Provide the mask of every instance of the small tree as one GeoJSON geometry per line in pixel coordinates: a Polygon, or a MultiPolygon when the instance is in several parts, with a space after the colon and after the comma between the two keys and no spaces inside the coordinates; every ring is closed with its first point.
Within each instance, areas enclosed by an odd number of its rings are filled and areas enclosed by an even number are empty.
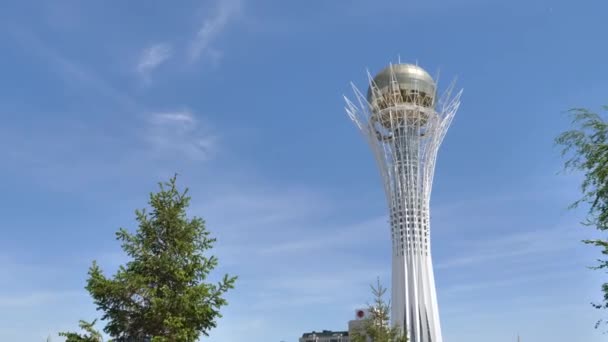
{"type": "Polygon", "coordinates": [[[216,319],[221,317],[219,310],[228,303],[223,296],[229,289],[233,289],[236,278],[225,275],[218,284],[206,283],[208,274],[219,264],[217,258],[203,254],[213,247],[216,240],[210,237],[202,218],[187,219],[186,212],[190,199],[187,195],[187,189],[180,193],[176,186],[176,176],[167,183],[160,183],[160,192],[150,194],[151,213],[147,213],[145,209],[136,211],[136,219],[140,226],[134,234],[122,228],[116,234],[117,240],[122,242],[122,248],[131,259],[125,266],[120,266],[113,278],[107,278],[95,261],[90,268],[86,288],[93,298],[98,310],[103,311],[102,320],[107,321],[104,331],[117,341],[139,341],[150,340],[154,342],[194,342],[202,335],[207,336],[210,329],[216,326],[216,319]]]}
{"type": "MultiPolygon", "coordinates": [[[[103,342],[101,334],[94,327],[96,320],[89,322],[91,323],[81,320],[79,322],[79,327],[87,333],[83,335],[77,333],[69,332],[65,332],[59,333],[59,337],[60,336],[66,337],[66,342],[103,342]]],[[[47,342],[50,342],[50,335],[47,339],[47,342]]]]}
{"type": "MultiPolygon", "coordinates": [[[[581,185],[582,197],[570,206],[575,207],[582,203],[589,205],[588,214],[583,224],[594,227],[600,231],[604,232],[608,230],[608,123],[598,114],[582,108],[577,108],[570,111],[573,117],[572,124],[574,128],[559,135],[556,139],[556,143],[562,147],[562,155],[567,157],[565,164],[566,169],[582,171],[585,176],[581,185]]],[[[604,256],[608,255],[608,240],[604,239],[583,240],[585,244],[600,247],[604,256]]],[[[604,283],[602,287],[603,297],[603,304],[591,303],[596,309],[608,309],[608,283],[604,283]]],[[[608,260],[600,259],[597,266],[591,269],[608,269],[608,260]]],[[[598,320],[596,328],[601,324],[603,320],[598,320]]],[[[608,110],[608,106],[604,106],[603,110],[608,110]]]]}
{"type": "Polygon", "coordinates": [[[351,341],[356,342],[366,342],[370,340],[374,342],[408,342],[407,335],[403,333],[398,326],[390,327],[390,303],[385,302],[384,297],[387,289],[382,286],[378,277],[376,286],[370,285],[374,299],[373,304],[368,304],[368,310],[371,317],[366,320],[361,330],[353,332],[351,337],[351,341]]]}

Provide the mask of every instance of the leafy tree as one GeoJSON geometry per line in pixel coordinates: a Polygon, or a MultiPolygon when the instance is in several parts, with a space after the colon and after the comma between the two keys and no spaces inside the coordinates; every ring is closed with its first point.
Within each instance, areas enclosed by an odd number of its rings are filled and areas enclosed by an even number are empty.
{"type": "Polygon", "coordinates": [[[356,342],[366,342],[370,340],[374,342],[407,342],[408,340],[407,335],[403,333],[399,327],[390,327],[390,318],[389,314],[390,310],[390,303],[385,302],[384,297],[387,289],[382,286],[378,278],[376,286],[370,285],[374,299],[374,304],[368,304],[368,310],[370,314],[370,318],[366,319],[361,330],[353,333],[351,337],[351,341],[356,342]]]}
{"type": "MultiPolygon", "coordinates": [[[[581,171],[585,176],[581,185],[582,197],[570,206],[575,208],[581,204],[588,204],[588,214],[583,224],[594,227],[600,231],[605,232],[608,228],[608,123],[598,114],[582,108],[575,108],[570,111],[574,128],[559,135],[556,139],[556,143],[562,147],[562,155],[566,158],[565,169],[581,171]]],[[[583,242],[600,248],[603,255],[608,255],[608,240],[604,239],[583,240],[583,242]]],[[[608,309],[608,283],[604,283],[602,287],[603,297],[603,303],[591,303],[596,309],[608,309]]],[[[599,259],[598,264],[591,269],[608,269],[608,259],[599,259]]],[[[598,320],[596,328],[601,324],[603,320],[598,320]]],[[[608,111],[608,106],[603,106],[604,110],[608,111]]]]}
{"type": "Polygon", "coordinates": [[[119,268],[116,274],[111,278],[106,277],[95,261],[90,268],[86,287],[98,309],[103,312],[102,319],[107,322],[104,331],[117,341],[133,340],[137,341],[150,340],[154,342],[195,342],[201,334],[207,336],[210,329],[216,327],[216,319],[221,317],[220,308],[228,304],[223,295],[233,287],[237,278],[226,275],[216,284],[206,282],[208,275],[218,264],[216,256],[207,256],[203,253],[212,248],[216,241],[206,229],[204,221],[197,217],[188,220],[186,213],[190,200],[186,191],[178,192],[175,175],[169,182],[160,183],[160,192],[150,194],[149,204],[152,210],[148,213],[145,209],[136,211],[136,219],[139,225],[137,231],[133,234],[122,228],[116,233],[116,237],[121,243],[122,248],[131,260],[119,268]]]}
{"type": "MultiPolygon", "coordinates": [[[[101,335],[94,327],[96,320],[92,322],[88,322],[81,320],[79,322],[79,327],[87,333],[83,335],[77,333],[69,332],[65,332],[59,333],[59,337],[60,336],[66,337],[66,342],[102,342],[103,340],[101,335]]],[[[50,340],[50,336],[47,338],[47,342],[51,341],[50,340]]]]}

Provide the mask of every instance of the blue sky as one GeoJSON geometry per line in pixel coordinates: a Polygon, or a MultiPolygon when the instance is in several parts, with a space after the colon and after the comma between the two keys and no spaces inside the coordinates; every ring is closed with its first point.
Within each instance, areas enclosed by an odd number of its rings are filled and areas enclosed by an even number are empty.
{"type": "Polygon", "coordinates": [[[43,341],[50,333],[75,328],[78,320],[99,317],[83,287],[88,266],[95,258],[109,274],[125,259],[112,235],[120,227],[135,229],[133,210],[146,206],[147,194],[177,171],[180,184],[189,186],[193,198],[190,214],[202,216],[216,237],[220,266],[215,277],[227,272],[240,276],[236,289],[228,295],[230,303],[208,341],[295,341],[305,331],[346,328],[356,309],[370,300],[369,285],[379,276],[386,285],[390,283],[390,243],[383,192],[371,151],[344,112],[342,94],[350,95],[350,80],[365,90],[366,68],[374,73],[393,60],[417,62],[432,73],[441,68],[441,85],[455,77],[464,89],[463,103],[440,150],[431,205],[434,261],[444,340],[454,342],[514,341],[518,332],[524,341],[602,341],[606,338],[592,327],[601,314],[588,303],[600,298],[601,274],[586,269],[599,254],[578,242],[595,234],[578,225],[585,212],[565,210],[578,195],[579,175],[559,173],[561,160],[551,140],[569,125],[564,110],[580,105],[595,109],[608,102],[608,70],[605,66],[608,4],[598,1],[382,1],[312,1],[222,0],[169,2],[161,1],[97,1],[49,0],[34,2],[6,1],[0,14],[0,118],[2,233],[0,244],[0,341],[43,341]]]}

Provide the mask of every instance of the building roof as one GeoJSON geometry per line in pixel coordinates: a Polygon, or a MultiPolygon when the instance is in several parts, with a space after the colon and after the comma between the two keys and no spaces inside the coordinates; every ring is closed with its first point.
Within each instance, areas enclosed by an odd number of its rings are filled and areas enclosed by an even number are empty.
{"type": "Polygon", "coordinates": [[[301,336],[304,338],[316,336],[317,337],[329,337],[348,336],[348,331],[334,331],[324,330],[320,332],[316,332],[314,331],[309,333],[305,333],[301,336]]]}

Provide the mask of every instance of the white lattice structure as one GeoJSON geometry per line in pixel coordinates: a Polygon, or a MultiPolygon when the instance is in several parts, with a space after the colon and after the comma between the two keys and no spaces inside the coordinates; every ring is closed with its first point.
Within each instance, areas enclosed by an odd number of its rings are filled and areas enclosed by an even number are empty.
{"type": "Polygon", "coordinates": [[[391,316],[392,324],[404,329],[412,342],[442,342],[441,332],[430,245],[430,217],[429,206],[437,151],[459,106],[462,90],[451,96],[454,86],[453,82],[441,97],[437,99],[435,82],[429,74],[417,65],[397,64],[386,68],[373,78],[368,71],[369,89],[366,97],[353,85],[356,103],[346,98],[346,110],[348,114],[368,140],[378,164],[383,180],[389,209],[392,240],[392,283],[391,316]]]}

